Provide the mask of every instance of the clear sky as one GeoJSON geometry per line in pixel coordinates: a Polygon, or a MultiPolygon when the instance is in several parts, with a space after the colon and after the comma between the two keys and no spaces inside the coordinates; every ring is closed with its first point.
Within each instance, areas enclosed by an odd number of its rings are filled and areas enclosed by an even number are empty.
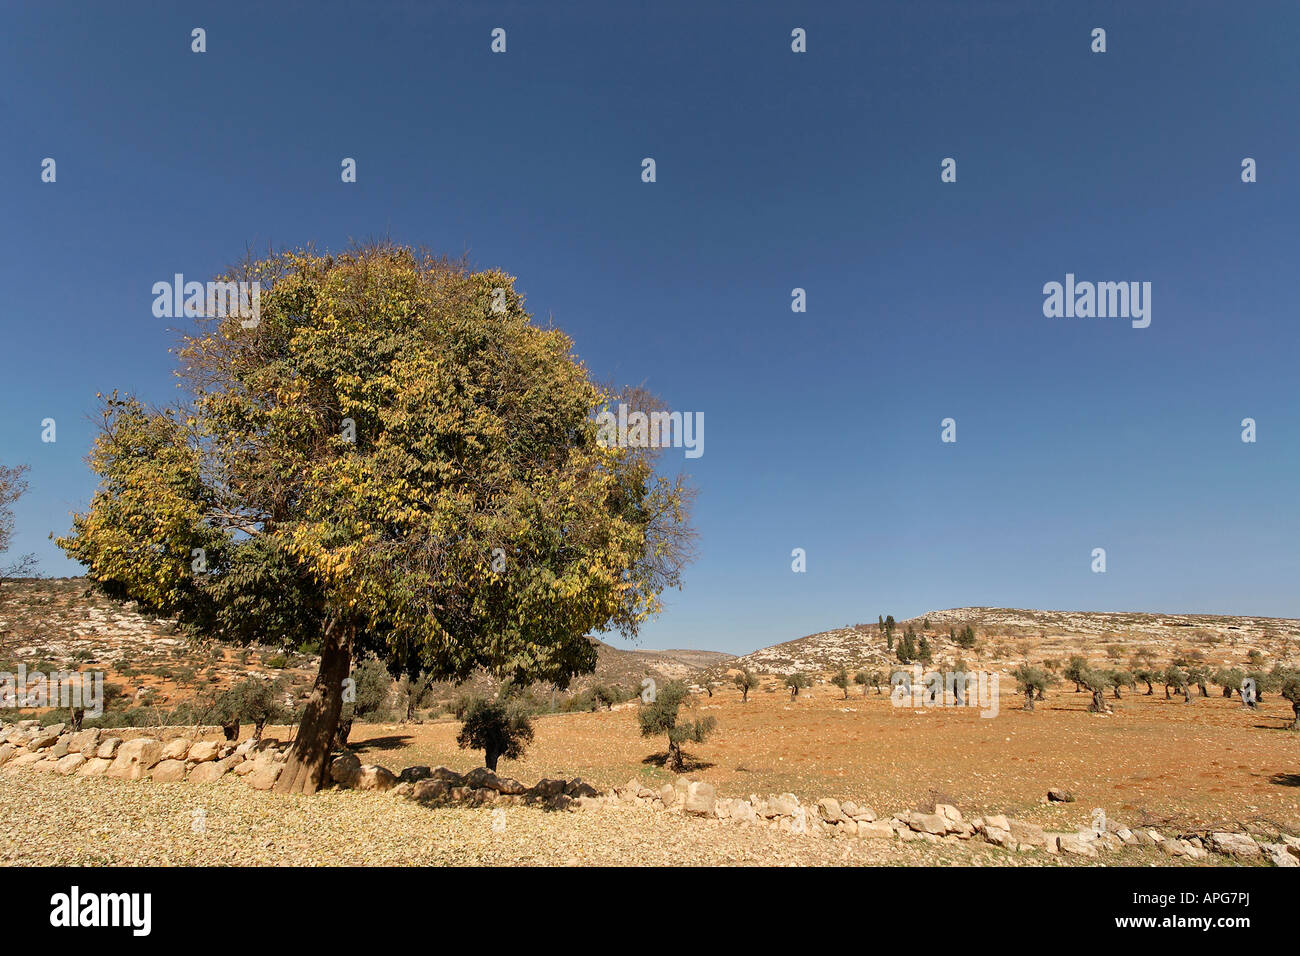
{"type": "Polygon", "coordinates": [[[1300,401],[1297,397],[1297,211],[1300,207],[1300,8],[1294,3],[891,2],[887,3],[380,3],[6,4],[0,15],[0,206],[6,227],[0,241],[0,463],[31,465],[31,492],[17,506],[17,552],[36,551],[43,574],[78,573],[49,540],[94,491],[85,464],[96,392],[120,389],[160,402],[175,396],[167,321],[153,318],[151,285],[178,272],[203,281],[253,247],[346,244],[377,235],[428,246],[515,274],[532,313],[565,329],[596,376],[646,385],[677,409],[704,413],[705,455],[663,459],[697,483],[700,557],[641,644],[743,651],[848,623],[962,605],[1300,615],[1300,401]],[[1045,318],[1043,285],[1076,280],[1151,282],[1151,326],[1136,330],[1126,318],[1045,318]],[[357,159],[357,183],[341,183],[342,158],[357,159]],[[192,28],[206,29],[207,53],[191,53],[192,28]],[[490,52],[492,28],[506,29],[506,53],[490,52]],[[1258,182],[1242,183],[1242,158],[1256,159],[1258,182]],[[956,159],[957,182],[940,182],[943,158],[956,159]],[[957,442],[941,442],[941,419],[955,418],[957,442]],[[1106,29],[1106,53],[1091,53],[1093,27],[1106,29]],[[793,288],[806,289],[807,313],[791,312],[793,288]],[[657,182],[642,183],[642,158],[655,158],[657,182]],[[806,29],[807,53],[791,51],[793,28],[806,29]],[[56,159],[57,182],[41,182],[43,158],[56,159]],[[57,420],[57,442],[40,441],[44,418],[57,420]],[[792,572],[792,548],[806,549],[806,573],[792,572]],[[1093,573],[1093,548],[1106,548],[1106,573],[1093,573]],[[1256,419],[1257,442],[1241,441],[1245,417],[1256,419]]]}

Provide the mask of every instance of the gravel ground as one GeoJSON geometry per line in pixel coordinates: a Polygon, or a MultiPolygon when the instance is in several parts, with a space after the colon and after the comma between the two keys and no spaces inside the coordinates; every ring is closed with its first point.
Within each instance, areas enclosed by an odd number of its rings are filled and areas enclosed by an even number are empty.
{"type": "MultiPolygon", "coordinates": [[[[4,865],[419,865],[1056,865],[1061,859],[1043,854],[1013,854],[980,842],[940,845],[790,835],[632,807],[605,807],[577,812],[549,812],[525,807],[504,809],[504,831],[495,832],[493,810],[430,808],[383,794],[330,790],[308,797],[257,792],[233,777],[212,785],[164,784],[0,771],[0,861],[4,865]]],[[[1135,852],[1105,858],[1109,865],[1162,865],[1174,862],[1160,854],[1135,852]]]]}

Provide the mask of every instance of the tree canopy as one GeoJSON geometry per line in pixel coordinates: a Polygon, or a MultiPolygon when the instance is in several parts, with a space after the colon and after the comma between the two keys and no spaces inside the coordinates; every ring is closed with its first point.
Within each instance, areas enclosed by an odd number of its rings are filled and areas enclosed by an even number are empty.
{"type": "Polygon", "coordinates": [[[618,396],[592,382],[564,333],[533,323],[509,274],[481,271],[391,243],[378,243],[336,255],[297,250],[245,262],[222,279],[260,283],[260,314],[254,324],[234,316],[202,320],[177,349],[186,402],[152,409],[132,397],[109,396],[89,462],[102,481],[87,512],[74,516],[72,533],[58,542],[104,588],[205,634],[238,642],[261,640],[291,646],[320,645],[321,673],[295,745],[316,737],[307,783],[295,780],[280,789],[315,789],[323,777],[322,743],[338,718],[337,690],[354,655],[375,654],[393,672],[461,680],[480,668],[520,684],[544,680],[562,686],[597,663],[589,632],[615,628],[630,636],[659,609],[662,589],[678,585],[691,548],[684,479],[656,476],[650,451],[598,442],[595,414],[618,396]]]}

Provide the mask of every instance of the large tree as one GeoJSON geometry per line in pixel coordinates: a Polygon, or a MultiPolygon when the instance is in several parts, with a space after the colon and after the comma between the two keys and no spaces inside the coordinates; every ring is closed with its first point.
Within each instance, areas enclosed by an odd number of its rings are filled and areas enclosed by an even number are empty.
{"type": "Polygon", "coordinates": [[[105,588],[212,637],[318,648],[321,665],[277,790],[311,792],[323,785],[352,660],[373,653],[394,673],[460,680],[483,668],[500,680],[552,682],[562,687],[597,663],[589,632],[615,628],[630,636],[658,609],[661,590],[678,584],[691,542],[684,480],[657,477],[650,451],[599,442],[595,414],[618,397],[593,383],[562,332],[533,324],[508,274],[478,271],[406,248],[381,242],[338,255],[292,252],[244,262],[223,280],[260,282],[259,321],[234,316],[204,320],[180,342],[180,377],[189,394],[177,407],[152,409],[132,398],[109,397],[90,461],[102,484],[61,545],[105,588]]]}

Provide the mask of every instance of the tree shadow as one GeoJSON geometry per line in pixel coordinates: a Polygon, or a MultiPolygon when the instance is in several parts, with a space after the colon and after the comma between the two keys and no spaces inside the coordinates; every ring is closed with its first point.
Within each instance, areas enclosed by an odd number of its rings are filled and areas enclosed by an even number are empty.
{"type": "MultiPolygon", "coordinates": [[[[714,767],[714,763],[698,759],[684,753],[682,759],[682,768],[680,772],[685,773],[704,770],[714,767]]],[[[664,752],[651,755],[643,759],[642,764],[652,765],[667,769],[668,753],[664,752]]]]}
{"type": "Polygon", "coordinates": [[[386,751],[401,748],[414,739],[409,735],[391,735],[389,736],[372,738],[361,741],[355,741],[349,740],[348,747],[355,752],[362,753],[372,750],[386,751]]]}
{"type": "Polygon", "coordinates": [[[1271,783],[1281,786],[1300,787],[1300,773],[1279,773],[1273,775],[1270,779],[1271,783]]]}

